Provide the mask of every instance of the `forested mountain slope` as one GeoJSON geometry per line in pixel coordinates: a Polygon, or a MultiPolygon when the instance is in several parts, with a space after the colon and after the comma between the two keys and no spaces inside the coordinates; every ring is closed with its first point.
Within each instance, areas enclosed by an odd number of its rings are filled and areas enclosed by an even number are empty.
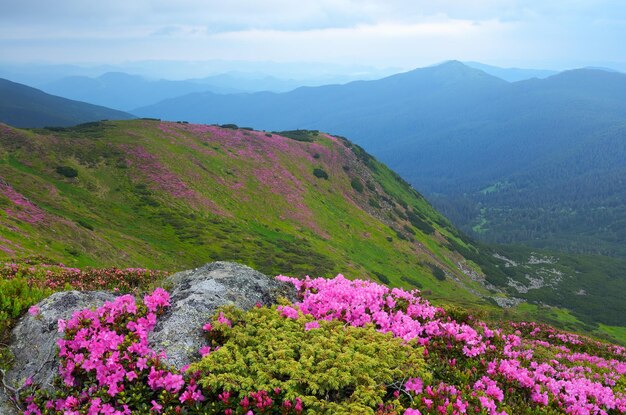
{"type": "Polygon", "coordinates": [[[104,107],[67,99],[47,94],[40,90],[4,79],[0,79],[0,122],[17,127],[71,126],[81,123],[106,119],[118,120],[135,118],[130,114],[104,107]]]}

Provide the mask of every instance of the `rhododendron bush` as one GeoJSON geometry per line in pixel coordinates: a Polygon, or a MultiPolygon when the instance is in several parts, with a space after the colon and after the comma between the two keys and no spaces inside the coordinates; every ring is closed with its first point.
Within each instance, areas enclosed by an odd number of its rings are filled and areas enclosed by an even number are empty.
{"type": "Polygon", "coordinates": [[[399,399],[401,393],[405,393],[404,385],[407,379],[414,380],[428,376],[423,357],[423,348],[407,347],[401,339],[393,338],[392,334],[378,332],[371,326],[360,328],[348,326],[337,320],[316,322],[309,316],[303,316],[289,306],[268,308],[259,308],[246,312],[234,309],[225,309],[208,327],[209,348],[202,361],[191,366],[190,371],[201,373],[198,382],[206,391],[227,389],[232,391],[232,397],[238,401],[254,390],[279,391],[281,397],[300,404],[307,413],[332,414],[350,414],[373,413],[376,409],[386,414],[403,407],[399,399]]]}
{"type": "Polygon", "coordinates": [[[146,337],[169,302],[168,293],[159,288],[139,302],[127,294],[96,310],[82,310],[58,327],[66,333],[59,342],[60,370],[56,394],[31,388],[24,400],[27,414],[245,414],[356,413],[417,415],[422,414],[621,414],[626,412],[626,349],[531,323],[512,324],[494,328],[472,318],[456,321],[445,312],[422,299],[417,291],[409,292],[359,280],[350,281],[340,276],[333,279],[297,279],[279,276],[280,280],[292,283],[300,293],[299,303],[242,311],[224,307],[204,327],[207,344],[198,351],[198,361],[181,372],[168,367],[161,352],[149,348],[146,337]]]}
{"type": "Polygon", "coordinates": [[[411,399],[411,407],[424,413],[443,414],[484,413],[492,415],[501,414],[623,414],[626,410],[626,348],[600,343],[577,335],[560,333],[550,327],[529,323],[512,324],[504,329],[490,329],[484,322],[470,320],[466,323],[460,323],[451,319],[444,311],[431,305],[414,292],[392,289],[367,281],[350,281],[340,276],[332,280],[318,278],[301,280],[280,276],[280,280],[291,282],[300,292],[301,302],[293,307],[319,320],[337,319],[353,326],[374,325],[378,330],[424,346],[429,370],[432,374],[433,381],[411,399]]]}
{"type": "MultiPolygon", "coordinates": [[[[72,289],[81,291],[92,290],[113,289],[119,292],[136,292],[160,280],[167,274],[162,272],[138,268],[91,268],[81,269],[69,267],[62,264],[49,264],[44,258],[34,257],[15,262],[0,264],[0,356],[8,340],[9,334],[16,321],[28,308],[56,291],[68,290],[72,289]]],[[[2,363],[0,358],[0,368],[2,363]]]]}

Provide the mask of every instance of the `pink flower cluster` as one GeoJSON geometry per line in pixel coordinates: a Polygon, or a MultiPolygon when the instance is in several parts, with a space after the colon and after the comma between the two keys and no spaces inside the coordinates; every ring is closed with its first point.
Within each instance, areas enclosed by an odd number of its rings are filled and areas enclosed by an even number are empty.
{"type": "MultiPolygon", "coordinates": [[[[370,325],[404,340],[407,347],[422,347],[428,376],[421,378],[407,378],[392,387],[393,398],[401,401],[405,415],[428,414],[452,415],[465,414],[512,415],[523,412],[537,414],[614,415],[626,413],[626,349],[532,323],[510,324],[503,328],[491,329],[484,323],[467,318],[462,322],[455,321],[441,309],[420,298],[418,291],[407,292],[360,280],[350,281],[340,276],[334,279],[297,279],[281,276],[276,278],[295,284],[300,294],[300,303],[278,307],[284,318],[299,320],[305,313],[316,319],[303,322],[305,330],[318,329],[320,320],[338,320],[357,327],[370,325]]],[[[126,415],[136,412],[187,414],[216,413],[250,415],[264,413],[299,414],[306,410],[300,398],[287,399],[280,389],[250,392],[242,400],[229,390],[202,390],[196,382],[198,374],[182,373],[171,370],[163,364],[164,355],[156,353],[148,345],[148,336],[163,308],[169,306],[169,293],[159,288],[139,302],[129,295],[121,296],[97,309],[77,311],[69,321],[59,320],[59,330],[66,334],[59,342],[61,393],[53,396],[35,394],[26,399],[26,415],[126,415]]],[[[233,323],[221,312],[212,322],[202,328],[210,333],[217,326],[231,327],[233,323]]],[[[378,414],[396,413],[391,406],[381,404],[378,414]]],[[[40,311],[34,306],[29,312],[35,316],[40,311]]],[[[201,353],[211,353],[208,345],[201,353]]]]}
{"type": "Polygon", "coordinates": [[[470,320],[466,323],[455,322],[441,309],[434,307],[420,297],[417,290],[409,292],[399,289],[391,289],[369,281],[358,280],[350,281],[340,275],[333,279],[298,279],[282,276],[276,279],[292,283],[299,292],[301,302],[281,309],[286,318],[298,319],[299,312],[312,316],[317,320],[340,320],[357,327],[372,324],[381,332],[390,332],[410,343],[414,342],[425,347],[424,354],[438,384],[425,386],[417,379],[408,379],[403,390],[415,395],[413,409],[435,414],[465,414],[470,410],[495,415],[515,414],[505,410],[520,396],[529,395],[528,405],[534,405],[537,413],[561,413],[581,415],[594,414],[626,414],[626,395],[624,388],[626,377],[625,349],[531,323],[514,324],[508,329],[490,329],[485,323],[470,320]],[[552,359],[534,357],[539,348],[549,350],[552,359]],[[601,356],[579,351],[575,348],[595,349],[601,356]]]}
{"type": "MultiPolygon", "coordinates": [[[[381,332],[390,332],[408,342],[414,340],[421,345],[426,345],[432,337],[447,337],[464,344],[463,351],[467,356],[473,357],[483,353],[487,346],[482,335],[469,325],[459,323],[446,317],[442,309],[433,306],[413,292],[407,292],[398,288],[391,289],[373,282],[360,280],[351,281],[340,275],[333,279],[312,279],[308,277],[303,280],[278,275],[279,280],[293,283],[303,295],[303,299],[296,307],[301,311],[317,319],[326,320],[339,319],[358,327],[373,323],[381,332]]],[[[283,314],[291,318],[297,318],[297,310],[292,307],[282,307],[283,314]]]]}
{"type": "MultiPolygon", "coordinates": [[[[58,340],[60,364],[59,373],[65,387],[82,392],[46,401],[44,407],[67,415],[88,414],[126,415],[132,413],[132,409],[122,400],[118,401],[114,399],[139,379],[144,379],[147,385],[156,392],[163,390],[171,394],[177,394],[183,389],[185,382],[182,375],[168,371],[160,362],[161,357],[148,346],[148,333],[155,325],[158,313],[169,305],[169,293],[158,287],[152,294],[144,296],[143,305],[138,305],[133,295],[123,295],[95,310],[85,309],[74,313],[68,321],[59,320],[58,327],[60,332],[65,332],[64,338],[58,340]],[[106,396],[91,397],[98,391],[104,391],[106,396]]],[[[180,398],[199,400],[204,398],[191,383],[180,398]]],[[[31,402],[24,415],[41,414],[40,408],[31,402]]],[[[159,407],[159,403],[153,400],[153,407],[159,407]]]]}
{"type": "Polygon", "coordinates": [[[44,211],[38,207],[17,191],[10,185],[0,179],[0,193],[9,199],[15,206],[18,210],[9,209],[5,209],[5,212],[10,216],[30,224],[36,224],[45,221],[46,215],[44,211]]]}
{"type": "Polygon", "coordinates": [[[139,268],[128,268],[124,269],[116,268],[90,268],[82,269],[67,267],[62,264],[39,264],[35,265],[10,263],[5,263],[0,266],[0,278],[10,279],[17,278],[25,278],[30,286],[58,290],[70,286],[74,289],[82,291],[116,288],[116,291],[128,292],[152,282],[157,279],[164,277],[167,273],[139,268]]]}
{"type": "MultiPolygon", "coordinates": [[[[232,392],[223,390],[203,391],[197,382],[199,373],[177,372],[162,364],[166,356],[151,349],[148,344],[148,334],[156,324],[157,316],[171,303],[168,292],[158,287],[139,304],[132,295],[123,295],[95,310],[86,309],[75,312],[69,320],[58,320],[58,332],[64,332],[64,337],[58,341],[60,363],[59,372],[62,387],[53,395],[38,389],[29,380],[23,387],[32,387],[37,392],[25,398],[26,408],[23,415],[129,415],[135,413],[144,413],[149,401],[150,414],[200,414],[209,413],[238,414],[242,413],[251,414],[274,413],[299,415],[303,410],[303,403],[299,398],[285,399],[279,388],[271,392],[261,390],[252,392],[239,403],[232,399],[232,392]],[[220,402],[222,410],[216,413],[216,401],[220,402]],[[208,396],[213,400],[202,407],[208,396]]],[[[217,323],[230,327],[233,323],[221,312],[217,317],[217,323]]],[[[214,328],[210,323],[204,325],[203,330],[210,331],[214,328]]],[[[36,307],[31,307],[31,314],[36,315],[40,310],[36,307]]]]}

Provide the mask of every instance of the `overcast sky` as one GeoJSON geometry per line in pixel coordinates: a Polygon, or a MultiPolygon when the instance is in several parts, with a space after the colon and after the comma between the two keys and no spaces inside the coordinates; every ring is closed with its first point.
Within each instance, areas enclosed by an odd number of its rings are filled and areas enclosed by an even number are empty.
{"type": "Polygon", "coordinates": [[[184,61],[225,60],[342,63],[409,69],[451,59],[478,61],[495,65],[557,69],[585,66],[609,66],[626,70],[626,0],[383,0],[177,0],[0,0],[0,62],[26,62],[110,64],[146,60],[180,60],[184,61]]]}

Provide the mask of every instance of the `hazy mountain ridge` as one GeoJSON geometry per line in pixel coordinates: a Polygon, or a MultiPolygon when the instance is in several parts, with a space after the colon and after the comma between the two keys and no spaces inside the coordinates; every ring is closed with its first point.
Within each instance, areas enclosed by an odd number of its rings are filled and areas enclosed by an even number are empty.
{"type": "Polygon", "coordinates": [[[81,76],[69,77],[41,85],[40,88],[46,92],[67,98],[88,102],[93,104],[102,105],[127,111],[142,105],[148,105],[165,99],[200,91],[212,91],[218,93],[229,93],[240,92],[236,89],[198,82],[187,81],[149,80],[137,75],[115,72],[108,72],[96,78],[81,76]]]}
{"type": "Polygon", "coordinates": [[[509,67],[505,68],[486,64],[478,62],[462,62],[467,66],[481,70],[491,75],[496,76],[507,81],[512,82],[535,78],[545,78],[556,74],[560,71],[541,69],[513,68],[509,67]]]}
{"type": "Polygon", "coordinates": [[[120,120],[134,118],[131,114],[104,107],[67,99],[47,94],[40,90],[0,78],[0,122],[19,127],[70,126],[85,122],[106,119],[120,120]]]}

